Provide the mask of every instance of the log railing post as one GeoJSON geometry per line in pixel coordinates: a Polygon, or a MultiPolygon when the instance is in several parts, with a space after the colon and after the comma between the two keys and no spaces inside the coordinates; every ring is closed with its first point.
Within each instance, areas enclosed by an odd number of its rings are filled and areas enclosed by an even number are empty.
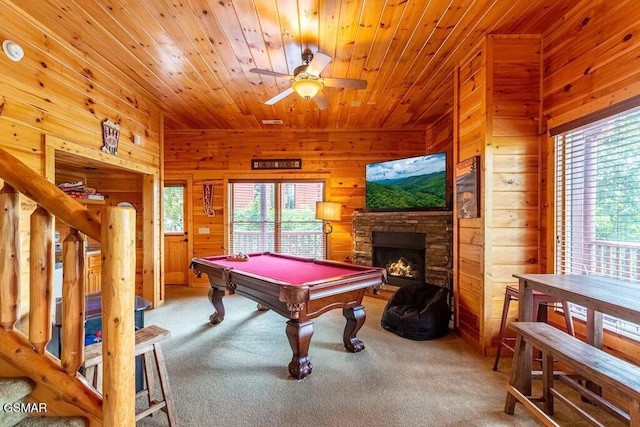
{"type": "Polygon", "coordinates": [[[0,271],[0,327],[5,330],[13,330],[18,317],[18,303],[20,272],[20,204],[19,195],[14,188],[5,183],[4,187],[0,190],[0,260],[4,263],[0,271]]]}
{"type": "Polygon", "coordinates": [[[102,295],[103,359],[103,398],[104,426],[135,426],[135,371],[134,367],[135,341],[134,313],[135,283],[135,227],[136,217],[134,208],[108,207],[102,217],[101,248],[103,257],[102,264],[102,295]]]}
{"type": "Polygon", "coordinates": [[[31,214],[30,223],[31,227],[30,236],[30,299],[29,322],[29,340],[34,346],[38,353],[44,353],[47,344],[51,338],[51,316],[54,254],[53,247],[53,216],[40,206],[31,214]]]}
{"type": "Polygon", "coordinates": [[[63,276],[62,299],[61,363],[64,370],[70,375],[75,375],[84,360],[85,289],[84,240],[74,228],[70,232],[63,242],[63,276]]]}

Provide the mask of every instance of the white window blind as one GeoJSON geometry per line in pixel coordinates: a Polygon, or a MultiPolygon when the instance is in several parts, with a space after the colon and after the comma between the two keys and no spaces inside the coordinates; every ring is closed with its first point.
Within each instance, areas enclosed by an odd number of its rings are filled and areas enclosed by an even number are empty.
{"type": "MultiPolygon", "coordinates": [[[[562,274],[589,274],[606,276],[632,282],[640,282],[640,108],[635,108],[572,130],[556,135],[556,272],[562,274]]],[[[605,316],[605,326],[640,340],[640,328],[636,325],[621,321],[613,317],[605,316]]],[[[572,310],[579,316],[586,314],[584,308],[572,306],[572,310]]]]}
{"type": "Polygon", "coordinates": [[[242,252],[247,253],[267,251],[285,253],[321,259],[325,257],[325,237],[322,231],[322,221],[315,219],[315,201],[322,201],[324,184],[317,181],[262,181],[258,182],[232,181],[229,184],[229,247],[230,253],[242,252]]]}

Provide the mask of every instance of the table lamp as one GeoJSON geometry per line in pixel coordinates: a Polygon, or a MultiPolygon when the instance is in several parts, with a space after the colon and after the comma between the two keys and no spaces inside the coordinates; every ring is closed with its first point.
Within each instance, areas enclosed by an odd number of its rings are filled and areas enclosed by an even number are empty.
{"type": "Polygon", "coordinates": [[[323,232],[327,235],[331,233],[333,229],[330,221],[339,221],[341,218],[341,204],[336,202],[318,201],[316,204],[316,211],[315,218],[323,221],[323,232]]]}

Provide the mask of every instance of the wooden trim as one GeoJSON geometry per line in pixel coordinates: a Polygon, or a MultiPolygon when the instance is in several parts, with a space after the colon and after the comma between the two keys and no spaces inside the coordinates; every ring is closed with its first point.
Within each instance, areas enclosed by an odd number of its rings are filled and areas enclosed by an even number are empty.
{"type": "MultiPolygon", "coordinates": [[[[186,187],[185,202],[186,200],[185,213],[186,218],[185,225],[185,232],[188,238],[187,245],[187,259],[189,260],[194,257],[194,223],[193,214],[194,210],[193,205],[194,203],[193,174],[186,174],[186,187]]],[[[187,286],[192,287],[194,283],[194,279],[195,275],[189,272],[187,267],[187,286]]]]}
{"type": "Polygon", "coordinates": [[[160,228],[162,224],[160,210],[160,182],[158,174],[144,174],[142,180],[142,188],[143,214],[142,221],[143,247],[142,296],[152,302],[152,307],[156,308],[164,302],[164,294],[162,285],[160,281],[162,264],[156,253],[161,253],[159,249],[160,243],[160,228]]]}
{"type": "Polygon", "coordinates": [[[99,151],[93,148],[86,147],[49,135],[45,135],[46,140],[46,144],[58,150],[70,153],[80,157],[88,158],[99,161],[106,164],[134,172],[146,174],[151,174],[158,173],[159,168],[132,161],[99,151]]]}
{"type": "MultiPolygon", "coordinates": [[[[458,268],[459,256],[458,258],[459,242],[459,222],[456,214],[457,210],[457,201],[455,195],[456,190],[455,185],[455,178],[452,178],[452,213],[453,211],[452,220],[453,233],[452,252],[454,261],[452,261],[452,287],[454,306],[454,330],[459,331],[459,297],[458,268]]],[[[454,98],[454,104],[452,113],[453,129],[452,165],[457,164],[459,156],[458,150],[459,144],[459,78],[459,65],[454,70],[454,98]]]]}
{"type": "MultiPolygon", "coordinates": [[[[556,125],[549,128],[549,135],[553,137],[562,133],[593,123],[597,121],[631,109],[640,106],[640,95],[637,95],[612,105],[600,106],[594,102],[593,105],[597,108],[591,112],[587,112],[583,115],[574,119],[556,125]]],[[[551,119],[549,124],[552,124],[551,119]]]]}

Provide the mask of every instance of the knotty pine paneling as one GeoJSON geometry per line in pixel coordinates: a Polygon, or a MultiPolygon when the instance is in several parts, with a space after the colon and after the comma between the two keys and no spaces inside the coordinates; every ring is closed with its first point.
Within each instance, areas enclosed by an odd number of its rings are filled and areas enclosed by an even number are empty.
{"type": "MultiPolygon", "coordinates": [[[[543,34],[544,53],[543,100],[544,128],[548,129],[574,120],[627,99],[640,95],[640,58],[638,54],[640,47],[640,9],[635,1],[629,0],[611,3],[605,0],[585,0],[571,10],[555,25],[548,28],[543,34]]],[[[541,161],[541,234],[540,243],[542,272],[554,272],[554,213],[553,140],[549,137],[542,146],[541,161]]],[[[604,346],[637,362],[640,358],[640,348],[637,343],[605,329],[604,346]]],[[[563,329],[565,321],[553,312],[550,321],[563,329]]],[[[582,322],[575,321],[577,334],[584,327],[582,322]]]]}
{"type": "MultiPolygon", "coordinates": [[[[112,68],[89,61],[45,27],[10,7],[4,7],[0,12],[3,24],[0,33],[4,39],[10,39],[19,43],[25,51],[25,57],[19,62],[10,61],[3,54],[0,63],[0,146],[7,149],[34,170],[45,175],[45,161],[43,148],[46,137],[56,137],[68,142],[69,147],[79,146],[94,150],[97,158],[101,153],[102,139],[101,122],[107,118],[122,125],[118,158],[159,171],[161,166],[160,151],[160,140],[162,117],[155,100],[112,68]],[[134,133],[141,136],[142,142],[139,146],[132,143],[134,133]]],[[[29,226],[28,213],[23,211],[21,227],[24,243],[22,247],[20,313],[25,316],[29,310],[28,286],[29,226]]]]}
{"type": "Polygon", "coordinates": [[[278,178],[285,177],[326,179],[327,194],[330,199],[343,205],[342,220],[333,224],[335,230],[329,237],[329,248],[332,259],[341,261],[351,256],[351,213],[364,207],[365,184],[364,169],[367,163],[422,154],[426,152],[426,131],[387,131],[381,130],[345,131],[272,131],[268,132],[252,131],[168,131],[165,135],[165,171],[173,177],[193,175],[193,231],[201,227],[210,227],[210,234],[202,235],[192,232],[194,256],[216,255],[225,253],[224,238],[224,219],[226,203],[223,199],[223,179],[228,178],[278,178]],[[302,170],[252,171],[250,161],[254,158],[302,158],[302,170]],[[215,217],[207,217],[203,214],[201,184],[203,180],[213,180],[215,217]]]}
{"type": "MultiPolygon", "coordinates": [[[[482,274],[484,230],[481,219],[458,219],[454,211],[454,235],[455,245],[454,262],[456,274],[455,292],[457,293],[455,320],[456,330],[477,348],[481,341],[483,280],[482,274]]],[[[485,129],[484,122],[485,106],[483,102],[486,88],[485,77],[487,72],[484,68],[485,56],[484,46],[481,45],[467,55],[466,59],[458,65],[458,89],[456,93],[455,107],[457,111],[454,127],[454,158],[459,162],[484,151],[484,141],[485,129]]],[[[455,183],[454,185],[454,201],[455,199],[455,183]]]]}
{"type": "Polygon", "coordinates": [[[457,219],[455,226],[458,303],[457,327],[461,335],[483,354],[490,353],[498,332],[495,319],[499,320],[501,303],[504,297],[504,287],[514,281],[505,271],[517,272],[537,267],[539,257],[538,236],[539,152],[541,72],[541,36],[509,36],[493,35],[488,37],[459,65],[456,107],[456,159],[461,161],[475,155],[480,155],[481,165],[479,201],[482,215],[476,219],[457,219]],[[502,272],[499,276],[494,276],[494,270],[502,272]]]}
{"type": "MultiPolygon", "coordinates": [[[[637,53],[640,48],[640,10],[635,2],[629,0],[612,3],[605,0],[585,1],[567,13],[560,25],[550,27],[543,35],[544,50],[543,107],[546,129],[560,125],[629,98],[640,95],[640,57],[637,53]]],[[[554,241],[553,196],[553,142],[550,138],[543,147],[541,168],[542,178],[541,210],[542,222],[541,246],[544,250],[541,261],[544,271],[552,272],[554,267],[553,256],[554,241]]]]}
{"type": "Polygon", "coordinates": [[[533,215],[539,211],[539,163],[541,112],[542,43],[539,35],[497,36],[487,38],[491,48],[488,63],[490,86],[490,94],[487,98],[488,124],[490,130],[485,153],[487,160],[487,178],[491,182],[487,187],[485,212],[488,218],[495,218],[497,209],[499,213],[507,209],[530,211],[529,217],[534,218],[526,224],[486,222],[485,248],[487,252],[485,266],[485,312],[484,345],[490,348],[498,335],[504,290],[507,285],[517,283],[513,277],[496,277],[493,273],[494,268],[509,269],[514,273],[539,268],[539,222],[533,215]],[[511,109],[495,108],[494,103],[503,104],[505,100],[510,103],[511,109]],[[520,103],[522,108],[514,108],[515,103],[520,103]]]}

